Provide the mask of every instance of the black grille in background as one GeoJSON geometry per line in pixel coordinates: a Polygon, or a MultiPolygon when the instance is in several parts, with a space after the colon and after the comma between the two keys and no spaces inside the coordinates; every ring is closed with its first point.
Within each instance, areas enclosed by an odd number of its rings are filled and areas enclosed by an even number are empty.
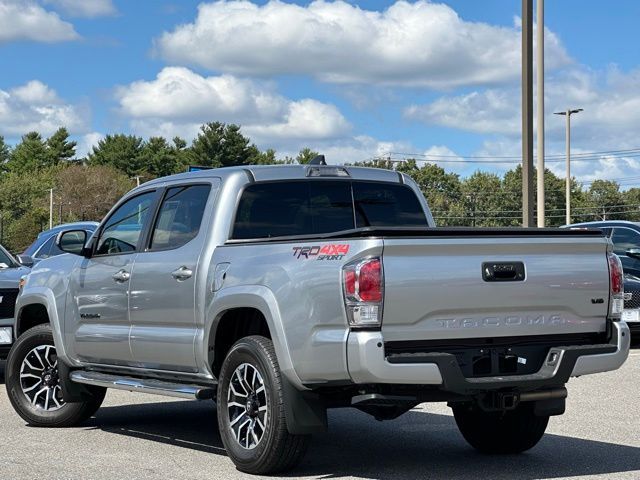
{"type": "Polygon", "coordinates": [[[15,304],[19,291],[16,287],[16,289],[0,289],[0,297],[2,297],[2,301],[0,303],[0,318],[13,318],[15,310],[15,304]]]}
{"type": "Polygon", "coordinates": [[[630,289],[628,285],[625,288],[625,298],[631,293],[631,300],[625,300],[624,305],[624,309],[640,309],[640,291],[635,289],[636,288],[630,289]]]}

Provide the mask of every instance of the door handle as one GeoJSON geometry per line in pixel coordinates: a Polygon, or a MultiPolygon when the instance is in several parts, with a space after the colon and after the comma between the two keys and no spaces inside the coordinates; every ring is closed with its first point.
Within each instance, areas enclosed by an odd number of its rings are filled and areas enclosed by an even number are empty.
{"type": "Polygon", "coordinates": [[[127,282],[130,278],[130,273],[124,270],[121,270],[112,276],[113,280],[119,283],[127,282]]]}
{"type": "Polygon", "coordinates": [[[174,277],[173,278],[179,281],[183,281],[188,279],[189,278],[193,275],[193,271],[185,266],[182,266],[174,271],[170,274],[174,277]]]}

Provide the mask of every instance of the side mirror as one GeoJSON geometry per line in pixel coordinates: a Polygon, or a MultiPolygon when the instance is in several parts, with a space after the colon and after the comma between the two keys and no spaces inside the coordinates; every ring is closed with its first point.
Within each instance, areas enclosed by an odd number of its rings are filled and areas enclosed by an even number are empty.
{"type": "Polygon", "coordinates": [[[85,255],[85,245],[87,238],[87,233],[83,230],[70,230],[68,231],[63,231],[59,233],[56,239],[56,244],[61,251],[78,255],[85,255]]]}
{"type": "Polygon", "coordinates": [[[636,248],[634,248],[626,250],[626,255],[635,259],[640,259],[640,249],[636,248]]]}
{"type": "Polygon", "coordinates": [[[20,265],[30,268],[34,266],[34,260],[31,256],[27,255],[21,255],[21,254],[16,256],[16,259],[20,265]]]}

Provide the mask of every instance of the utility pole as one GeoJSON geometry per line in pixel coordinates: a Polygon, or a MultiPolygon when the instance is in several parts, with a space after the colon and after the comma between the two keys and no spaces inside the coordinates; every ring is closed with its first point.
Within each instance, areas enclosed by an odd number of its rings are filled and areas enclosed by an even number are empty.
{"type": "Polygon", "coordinates": [[[50,189],[49,209],[49,229],[53,229],[53,188],[50,189]]]}
{"type": "Polygon", "coordinates": [[[533,79],[532,75],[533,57],[532,17],[533,15],[532,0],[522,0],[522,158],[523,220],[523,227],[532,227],[534,215],[533,205],[534,201],[533,194],[533,114],[533,79]]]}
{"type": "Polygon", "coordinates": [[[571,125],[570,120],[571,116],[584,110],[580,108],[578,109],[568,109],[565,111],[559,112],[555,112],[553,114],[566,116],[566,182],[565,186],[566,192],[565,191],[566,201],[565,203],[566,207],[566,223],[567,225],[571,223],[571,214],[570,203],[571,185],[570,162],[570,134],[571,125]]]}
{"type": "Polygon", "coordinates": [[[545,227],[545,189],[544,180],[545,164],[544,160],[545,148],[544,115],[544,0],[537,0],[537,20],[536,30],[537,50],[536,54],[537,82],[537,225],[540,229],[545,227]]]}

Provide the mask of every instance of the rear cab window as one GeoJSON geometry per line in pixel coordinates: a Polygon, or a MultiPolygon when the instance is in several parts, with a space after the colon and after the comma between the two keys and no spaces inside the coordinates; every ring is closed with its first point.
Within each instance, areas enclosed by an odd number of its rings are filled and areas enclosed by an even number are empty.
{"type": "Polygon", "coordinates": [[[294,180],[290,181],[262,182],[246,186],[238,204],[231,239],[257,239],[330,233],[364,227],[427,227],[428,223],[423,209],[414,191],[406,185],[381,182],[341,180],[294,180]]]}

